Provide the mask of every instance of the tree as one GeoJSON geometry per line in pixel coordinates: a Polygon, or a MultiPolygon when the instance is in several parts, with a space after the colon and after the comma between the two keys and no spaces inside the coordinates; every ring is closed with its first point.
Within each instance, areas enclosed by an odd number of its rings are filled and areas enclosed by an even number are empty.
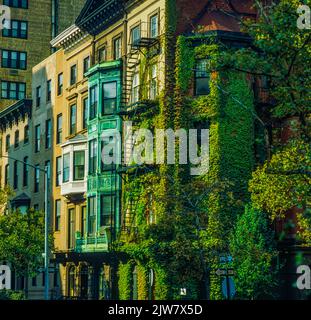
{"type": "Polygon", "coordinates": [[[17,275],[24,276],[34,276],[42,265],[42,254],[44,251],[44,217],[43,213],[31,210],[26,214],[23,214],[18,211],[9,213],[9,214],[0,216],[0,261],[8,261],[15,271],[17,275]]]}
{"type": "Polygon", "coordinates": [[[252,200],[255,207],[268,213],[271,219],[284,217],[287,210],[298,206],[302,211],[298,216],[298,223],[301,228],[300,234],[306,245],[311,242],[310,191],[310,137],[311,65],[311,34],[308,29],[298,29],[297,22],[299,15],[296,11],[302,3],[311,6],[311,1],[287,0],[273,1],[268,5],[263,5],[261,1],[255,0],[255,4],[259,14],[258,20],[240,20],[244,30],[250,35],[253,40],[251,46],[235,51],[229,50],[222,55],[221,68],[238,70],[252,76],[261,87],[264,80],[270,97],[270,105],[257,110],[259,116],[266,133],[270,130],[271,136],[277,136],[272,133],[274,127],[279,127],[290,120],[292,133],[289,139],[273,139],[268,146],[265,163],[256,170],[250,183],[250,190],[252,194],[252,200]]]}
{"type": "Polygon", "coordinates": [[[234,267],[236,271],[235,281],[237,289],[237,297],[241,299],[255,299],[270,298],[274,297],[274,289],[277,284],[277,280],[275,264],[275,260],[277,253],[274,241],[274,233],[269,224],[269,220],[266,214],[247,205],[245,211],[238,219],[236,227],[230,240],[230,250],[234,260],[234,267]]]}

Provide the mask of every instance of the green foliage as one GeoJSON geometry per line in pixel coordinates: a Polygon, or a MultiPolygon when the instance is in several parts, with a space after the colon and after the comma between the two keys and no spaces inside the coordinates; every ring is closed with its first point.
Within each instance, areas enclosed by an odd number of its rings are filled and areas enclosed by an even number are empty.
{"type": "Polygon", "coordinates": [[[274,290],[278,284],[276,275],[277,271],[275,265],[277,253],[274,241],[274,233],[271,228],[269,220],[266,214],[247,205],[244,213],[238,219],[236,227],[230,241],[230,250],[234,260],[234,268],[236,272],[235,280],[237,291],[237,298],[242,299],[265,299],[275,297],[274,290]]]}
{"type": "Polygon", "coordinates": [[[306,243],[310,243],[310,237],[311,233],[310,226],[310,215],[309,211],[310,205],[311,183],[310,169],[311,167],[311,154],[310,145],[301,140],[294,140],[274,154],[271,160],[260,167],[253,173],[253,177],[250,183],[250,190],[252,194],[252,201],[255,207],[269,213],[271,219],[280,218],[284,218],[287,211],[295,207],[302,209],[302,213],[298,213],[298,223],[305,227],[299,231],[301,237],[306,243]]]}
{"type": "Polygon", "coordinates": [[[129,300],[131,299],[132,283],[132,262],[130,261],[126,263],[121,263],[119,264],[118,275],[119,283],[118,281],[119,295],[119,299],[122,300],[129,300]]]}
{"type": "Polygon", "coordinates": [[[25,296],[23,292],[8,290],[0,290],[0,300],[25,300],[25,296]]]}
{"type": "MultiPolygon", "coordinates": [[[[44,251],[44,214],[40,212],[36,212],[32,210],[25,214],[18,212],[12,212],[6,215],[0,216],[0,260],[9,261],[18,275],[26,276],[27,275],[32,276],[36,275],[37,271],[42,265],[43,261],[42,258],[42,254],[44,251]]],[[[52,244],[52,239],[49,240],[52,244]]]]}

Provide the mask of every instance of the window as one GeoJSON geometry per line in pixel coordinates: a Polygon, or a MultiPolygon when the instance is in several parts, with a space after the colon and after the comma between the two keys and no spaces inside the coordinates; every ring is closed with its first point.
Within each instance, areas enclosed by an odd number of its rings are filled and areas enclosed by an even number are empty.
{"type": "Polygon", "coordinates": [[[40,125],[36,125],[38,126],[35,126],[35,151],[36,153],[40,152],[41,140],[41,129],[40,125]]]}
{"type": "Polygon", "coordinates": [[[150,91],[149,93],[150,99],[155,99],[158,93],[158,88],[157,79],[158,69],[156,64],[155,64],[151,66],[150,75],[150,91]]]}
{"type": "Polygon", "coordinates": [[[9,175],[10,167],[8,163],[5,167],[5,182],[4,180],[6,187],[9,183],[9,175]]]}
{"type": "Polygon", "coordinates": [[[48,188],[50,186],[51,174],[51,163],[49,160],[45,162],[45,169],[47,173],[47,184],[48,188]]]}
{"type": "Polygon", "coordinates": [[[47,119],[49,120],[46,120],[46,128],[45,145],[46,149],[47,149],[51,148],[52,140],[52,124],[51,119],[47,119]]]}
{"type": "Polygon", "coordinates": [[[138,275],[137,268],[135,265],[135,267],[132,274],[132,300],[138,300],[138,275]]]}
{"type": "Polygon", "coordinates": [[[96,173],[97,165],[97,140],[95,139],[89,142],[89,174],[94,174],[96,173]]]}
{"type": "Polygon", "coordinates": [[[103,171],[108,170],[112,170],[112,169],[115,165],[117,161],[116,156],[115,158],[114,149],[112,145],[111,148],[105,147],[109,144],[110,145],[114,141],[114,137],[112,135],[110,138],[109,136],[109,143],[107,138],[103,141],[102,142],[102,153],[101,170],[103,171]],[[113,159],[113,163],[108,164],[110,163],[106,160],[109,159],[113,159]]]}
{"type": "Polygon", "coordinates": [[[36,89],[36,107],[39,107],[41,103],[41,92],[42,94],[41,90],[41,86],[38,86],[36,89]]]}
{"type": "Polygon", "coordinates": [[[19,130],[17,130],[15,131],[14,142],[14,147],[17,148],[19,147],[19,130]]]}
{"type": "Polygon", "coordinates": [[[69,209],[68,212],[68,220],[69,218],[68,225],[68,247],[69,249],[73,249],[75,245],[75,209],[69,209]]]}
{"type": "Polygon", "coordinates": [[[40,169],[39,165],[36,165],[35,168],[34,186],[34,191],[35,193],[39,192],[40,176],[40,169]]]}
{"type": "Polygon", "coordinates": [[[24,83],[14,82],[2,81],[1,84],[1,97],[2,99],[21,100],[25,98],[26,94],[26,84],[24,83]]]}
{"type": "Polygon", "coordinates": [[[85,58],[84,57],[83,64],[83,72],[84,74],[87,73],[90,68],[90,56],[89,56],[85,58]]]}
{"type": "Polygon", "coordinates": [[[83,151],[75,151],[74,154],[74,179],[75,181],[84,180],[85,172],[85,152],[83,151]]]}
{"type": "Polygon", "coordinates": [[[32,279],[32,287],[36,287],[37,285],[37,276],[34,276],[32,279]]]}
{"type": "Polygon", "coordinates": [[[62,95],[63,91],[63,73],[60,73],[58,76],[58,91],[57,89],[58,95],[62,95]]]}
{"type": "Polygon", "coordinates": [[[151,38],[155,38],[158,37],[158,29],[159,25],[158,16],[157,14],[153,16],[150,19],[150,36],[151,38]]]}
{"type": "Polygon", "coordinates": [[[62,114],[59,114],[57,117],[57,128],[56,132],[57,130],[56,137],[56,144],[60,144],[62,141],[62,114]]]}
{"type": "Polygon", "coordinates": [[[9,150],[10,146],[10,135],[7,135],[6,137],[6,141],[5,148],[6,152],[9,150]]]}
{"type": "Polygon", "coordinates": [[[60,231],[60,227],[61,211],[61,200],[56,200],[55,203],[55,231],[60,231]]]}
{"type": "Polygon", "coordinates": [[[113,224],[113,219],[115,203],[115,196],[111,195],[102,195],[101,198],[101,208],[100,221],[100,225],[101,227],[112,226],[113,224]]]}
{"type": "Polygon", "coordinates": [[[86,206],[83,206],[81,209],[81,237],[84,238],[86,234],[86,228],[87,210],[86,206]]]}
{"type": "Polygon", "coordinates": [[[70,108],[70,135],[72,135],[76,133],[77,119],[77,109],[76,105],[71,105],[70,108]]]}
{"type": "Polygon", "coordinates": [[[52,84],[51,80],[49,80],[47,81],[47,85],[46,100],[47,102],[51,102],[51,88],[52,90],[51,84],[52,84]]]}
{"type": "Polygon", "coordinates": [[[195,80],[195,94],[198,95],[208,95],[210,92],[210,76],[208,72],[207,73],[208,61],[207,59],[203,59],[198,61],[196,65],[195,80]]]}
{"type": "Polygon", "coordinates": [[[56,160],[56,186],[60,186],[61,182],[61,178],[62,170],[61,172],[62,168],[61,167],[62,159],[61,157],[57,157],[56,160]]]}
{"type": "Polygon", "coordinates": [[[103,112],[106,116],[108,114],[112,114],[116,112],[117,100],[117,82],[112,82],[108,83],[104,83],[103,86],[103,112]]]}
{"type": "Polygon", "coordinates": [[[23,186],[26,187],[28,186],[28,182],[29,170],[28,161],[28,157],[25,157],[23,160],[24,164],[23,165],[23,186]]]}
{"type": "Polygon", "coordinates": [[[29,127],[27,124],[24,128],[24,144],[25,144],[29,143],[29,127]]]}
{"type": "Polygon", "coordinates": [[[3,3],[3,4],[8,6],[11,7],[27,9],[28,7],[28,0],[4,0],[3,3]]]}
{"type": "Polygon", "coordinates": [[[131,100],[132,103],[135,103],[139,101],[139,86],[140,84],[139,73],[135,73],[133,77],[132,91],[131,100]]]}
{"type": "Polygon", "coordinates": [[[70,175],[70,154],[68,153],[69,154],[64,154],[63,159],[63,182],[65,183],[69,181],[70,175]]]}
{"type": "Polygon", "coordinates": [[[17,189],[18,187],[18,161],[14,161],[13,176],[13,185],[14,189],[17,189]]]}
{"type": "Polygon", "coordinates": [[[28,22],[24,21],[16,20],[11,20],[10,23],[10,28],[8,29],[4,28],[2,31],[2,36],[4,37],[19,38],[23,39],[27,39],[28,35],[28,22]]]}
{"type": "Polygon", "coordinates": [[[99,49],[98,54],[98,60],[99,62],[103,62],[107,60],[107,52],[106,47],[103,47],[99,49]]]}
{"type": "Polygon", "coordinates": [[[83,121],[82,128],[85,129],[87,128],[88,111],[88,98],[85,98],[83,101],[83,113],[82,117],[83,121]]]}
{"type": "Polygon", "coordinates": [[[114,60],[117,60],[121,58],[122,54],[121,37],[119,37],[114,40],[114,60]]]}
{"type": "Polygon", "coordinates": [[[70,72],[70,85],[74,85],[77,81],[77,65],[73,65],[72,67],[71,65],[70,72]]]}
{"type": "Polygon", "coordinates": [[[133,46],[134,44],[134,46],[138,44],[140,40],[140,26],[136,26],[138,27],[134,27],[131,31],[131,42],[133,46]]]}
{"type": "Polygon", "coordinates": [[[2,50],[1,53],[1,64],[3,68],[9,68],[20,69],[25,70],[27,66],[27,53],[25,52],[14,51],[6,50],[2,50]]]}
{"type": "Polygon", "coordinates": [[[90,101],[89,120],[93,120],[96,117],[97,113],[98,95],[98,88],[96,84],[95,86],[91,87],[90,90],[90,101]]]}
{"type": "Polygon", "coordinates": [[[94,195],[93,197],[89,197],[88,202],[88,208],[89,212],[88,217],[88,231],[89,235],[94,235],[96,231],[96,209],[97,207],[96,202],[96,198],[94,195]]]}

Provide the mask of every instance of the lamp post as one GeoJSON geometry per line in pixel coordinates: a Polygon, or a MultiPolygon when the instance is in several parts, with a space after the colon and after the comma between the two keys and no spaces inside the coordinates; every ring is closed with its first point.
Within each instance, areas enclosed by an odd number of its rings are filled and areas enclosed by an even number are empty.
{"type": "Polygon", "coordinates": [[[2,155],[0,158],[5,158],[19,162],[27,166],[44,173],[45,177],[45,186],[44,190],[45,194],[45,231],[44,252],[44,259],[45,281],[45,300],[49,300],[49,243],[48,239],[49,233],[49,226],[48,205],[48,179],[49,171],[47,166],[46,165],[44,169],[41,169],[33,165],[27,163],[21,160],[16,159],[12,157],[2,155]]]}

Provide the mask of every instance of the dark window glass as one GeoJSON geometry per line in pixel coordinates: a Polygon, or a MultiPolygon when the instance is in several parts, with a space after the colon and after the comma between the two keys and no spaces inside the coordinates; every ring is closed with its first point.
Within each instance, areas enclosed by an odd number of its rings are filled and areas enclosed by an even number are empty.
{"type": "Polygon", "coordinates": [[[16,20],[11,20],[10,23],[10,27],[9,29],[5,28],[2,31],[2,36],[5,37],[19,38],[23,39],[27,39],[28,35],[28,22],[24,21],[16,20]]]}
{"type": "Polygon", "coordinates": [[[6,143],[5,148],[6,152],[9,150],[10,146],[10,135],[7,135],[6,138],[6,143]]]}
{"type": "Polygon", "coordinates": [[[70,105],[70,135],[72,135],[76,133],[77,127],[77,107],[76,105],[72,105],[71,107],[70,105]]]}
{"type": "Polygon", "coordinates": [[[84,180],[85,172],[85,152],[83,151],[75,151],[74,154],[74,180],[76,181],[80,180],[84,180]]]}
{"type": "Polygon", "coordinates": [[[57,88],[58,95],[61,95],[63,92],[63,73],[60,73],[58,76],[58,90],[57,88]]]}
{"type": "Polygon", "coordinates": [[[61,211],[61,200],[56,200],[55,203],[55,231],[60,231],[60,227],[61,211]]]}
{"type": "Polygon", "coordinates": [[[69,249],[73,249],[75,245],[75,210],[73,209],[69,209],[68,212],[68,220],[69,218],[68,225],[68,247],[69,249]]]}
{"type": "Polygon", "coordinates": [[[9,177],[10,167],[8,163],[5,167],[5,185],[7,186],[9,183],[9,177]]]}
{"type": "Polygon", "coordinates": [[[202,59],[197,62],[195,76],[195,94],[198,95],[208,95],[210,92],[210,75],[207,70],[208,64],[208,60],[206,59],[202,59]]]}
{"type": "Polygon", "coordinates": [[[41,86],[38,86],[36,89],[36,107],[39,107],[41,103],[41,94],[42,94],[41,90],[41,86]]]}
{"type": "Polygon", "coordinates": [[[47,83],[47,93],[46,100],[47,102],[51,102],[51,94],[52,86],[51,88],[52,83],[51,80],[48,80],[47,83]]]}
{"type": "Polygon", "coordinates": [[[117,82],[112,82],[108,83],[104,83],[103,86],[103,112],[105,115],[109,114],[113,114],[116,112],[117,104],[117,82]]]}
{"type": "Polygon", "coordinates": [[[85,98],[83,101],[83,126],[82,124],[83,129],[86,129],[87,128],[88,112],[88,98],[85,98]]]}
{"type": "Polygon", "coordinates": [[[90,105],[89,116],[89,120],[90,120],[94,119],[97,115],[97,111],[98,97],[98,89],[97,85],[90,88],[90,105]]]}
{"type": "Polygon", "coordinates": [[[88,232],[91,236],[95,234],[96,230],[96,215],[97,207],[96,202],[96,198],[95,196],[93,197],[89,197],[88,202],[88,232]]]}
{"type": "Polygon", "coordinates": [[[93,139],[95,140],[90,141],[89,144],[89,174],[94,174],[96,173],[97,165],[97,140],[93,139]]]}
{"type": "Polygon", "coordinates": [[[90,58],[89,56],[87,57],[83,60],[83,73],[85,74],[90,68],[90,58]]]}
{"type": "Polygon", "coordinates": [[[27,144],[29,141],[29,127],[27,124],[24,129],[24,144],[27,144]]]}
{"type": "Polygon", "coordinates": [[[25,52],[14,51],[6,50],[2,50],[1,53],[1,64],[3,68],[9,68],[20,69],[25,70],[27,67],[27,53],[25,52]]]}
{"type": "Polygon", "coordinates": [[[56,144],[60,144],[62,141],[62,114],[59,114],[57,117],[57,129],[56,140],[56,144]]]}
{"type": "Polygon", "coordinates": [[[133,46],[138,45],[139,42],[141,37],[140,32],[140,26],[136,26],[138,27],[134,27],[131,31],[131,38],[132,44],[133,46]]]}
{"type": "Polygon", "coordinates": [[[159,33],[158,31],[159,21],[157,13],[156,15],[152,16],[150,19],[150,36],[151,38],[155,38],[158,37],[159,33]]]}
{"type": "Polygon", "coordinates": [[[68,153],[69,154],[64,154],[63,159],[63,182],[65,183],[69,181],[70,175],[70,154],[68,153]]]}
{"type": "Polygon", "coordinates": [[[2,99],[21,100],[25,98],[26,94],[26,84],[24,83],[14,82],[2,81],[1,84],[1,97],[2,99]]]}
{"type": "Polygon", "coordinates": [[[81,208],[81,237],[84,238],[86,234],[86,225],[87,213],[87,209],[85,206],[81,208]]]}
{"type": "Polygon", "coordinates": [[[28,7],[28,0],[3,0],[3,4],[11,7],[27,9],[28,7]]]}
{"type": "Polygon", "coordinates": [[[45,144],[47,149],[51,148],[52,140],[52,124],[51,119],[50,119],[46,121],[46,131],[45,144]]]}
{"type": "Polygon", "coordinates": [[[39,192],[40,178],[40,174],[39,165],[34,166],[36,167],[35,169],[34,184],[34,191],[35,193],[39,192]]]}
{"type": "Polygon", "coordinates": [[[62,169],[61,166],[62,162],[62,158],[61,157],[57,157],[56,160],[56,186],[60,186],[61,182],[62,169]]]}
{"type": "Polygon", "coordinates": [[[72,67],[71,65],[70,72],[70,85],[74,85],[77,81],[77,65],[73,65],[72,67]]]}
{"type": "Polygon", "coordinates": [[[28,186],[28,182],[29,170],[28,161],[28,157],[25,157],[23,161],[24,162],[23,167],[23,186],[26,187],[28,186]]]}
{"type": "Polygon", "coordinates": [[[35,151],[36,153],[40,151],[41,141],[41,129],[40,125],[37,125],[35,128],[35,151]]]}
{"type": "Polygon", "coordinates": [[[113,226],[113,221],[115,205],[115,196],[113,195],[105,195],[101,196],[101,207],[100,222],[100,226],[102,227],[109,226],[113,226]]]}
{"type": "Polygon", "coordinates": [[[117,60],[121,58],[122,54],[122,46],[121,37],[120,37],[114,40],[114,59],[117,60]]]}
{"type": "Polygon", "coordinates": [[[13,180],[13,185],[14,189],[17,189],[18,187],[18,161],[14,161],[14,166],[13,170],[14,168],[13,177],[14,175],[13,180]]]}
{"type": "Polygon", "coordinates": [[[19,130],[16,130],[15,132],[14,143],[14,147],[17,148],[19,147],[19,130]]]}

